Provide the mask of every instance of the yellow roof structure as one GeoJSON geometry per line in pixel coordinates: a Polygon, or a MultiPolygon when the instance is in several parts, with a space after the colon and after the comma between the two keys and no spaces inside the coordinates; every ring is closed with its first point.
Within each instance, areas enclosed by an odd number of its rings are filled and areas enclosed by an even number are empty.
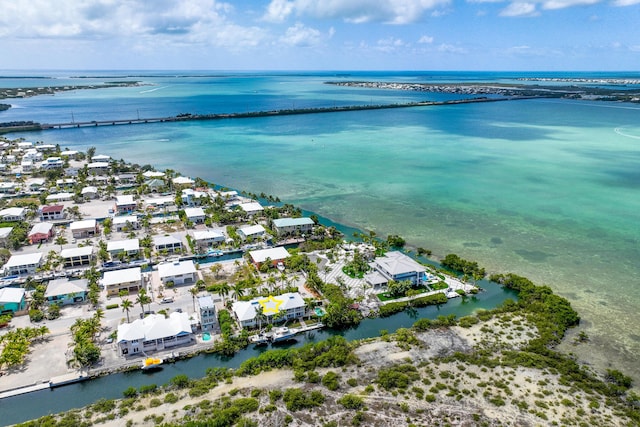
{"type": "Polygon", "coordinates": [[[269,297],[264,299],[258,300],[259,304],[263,307],[263,312],[266,316],[266,314],[272,314],[270,313],[276,314],[279,312],[279,308],[284,302],[285,300],[277,299],[271,295],[269,297]]]}

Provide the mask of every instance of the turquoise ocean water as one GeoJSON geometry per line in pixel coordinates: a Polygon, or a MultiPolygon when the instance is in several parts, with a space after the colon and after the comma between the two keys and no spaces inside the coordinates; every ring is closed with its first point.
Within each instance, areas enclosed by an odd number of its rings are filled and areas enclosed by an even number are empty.
{"type": "MultiPolygon", "coordinates": [[[[547,285],[569,299],[584,317],[582,327],[593,340],[579,346],[563,345],[597,368],[616,366],[640,380],[640,369],[636,361],[640,348],[640,223],[640,104],[541,99],[537,100],[231,120],[70,129],[11,135],[82,150],[94,145],[98,152],[141,164],[170,168],[220,184],[257,193],[265,192],[339,222],[384,234],[401,234],[411,245],[429,248],[439,257],[451,252],[479,262],[490,271],[515,272],[547,285]]],[[[523,73],[170,73],[128,72],[128,79],[146,82],[148,86],[102,90],[83,90],[9,101],[15,107],[0,114],[0,121],[25,120],[53,122],[167,116],[185,113],[243,112],[271,109],[451,99],[454,95],[338,87],[322,84],[329,80],[368,80],[416,82],[478,81],[511,82],[523,73]]],[[[56,79],[19,79],[20,75],[32,76],[46,73],[12,72],[0,85],[18,87],[122,81],[122,72],[94,73],[92,78],[75,78],[87,72],[48,73],[56,79]]],[[[524,76],[599,78],[640,78],[640,74],[571,74],[531,73],[524,76]]]]}

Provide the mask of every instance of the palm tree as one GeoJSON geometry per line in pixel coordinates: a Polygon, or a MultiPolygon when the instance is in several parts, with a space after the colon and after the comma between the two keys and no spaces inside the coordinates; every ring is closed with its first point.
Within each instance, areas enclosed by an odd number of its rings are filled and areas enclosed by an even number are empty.
{"type": "Polygon", "coordinates": [[[62,250],[62,246],[68,243],[68,241],[65,236],[61,235],[58,235],[55,240],[55,244],[60,245],[60,250],[62,250]]]}
{"type": "Polygon", "coordinates": [[[136,298],[136,303],[140,304],[142,312],[142,316],[144,317],[144,304],[147,304],[151,302],[151,298],[147,295],[146,291],[143,287],[139,292],[137,297],[136,298]]]}
{"type": "Polygon", "coordinates": [[[192,296],[193,306],[193,310],[195,313],[196,309],[195,304],[195,299],[199,291],[197,287],[196,286],[189,288],[189,292],[190,292],[192,296]]]}
{"type": "Polygon", "coordinates": [[[123,299],[121,304],[122,310],[122,311],[126,312],[127,318],[127,323],[130,323],[129,313],[131,308],[135,305],[134,304],[131,300],[127,299],[123,299]]]}
{"type": "Polygon", "coordinates": [[[266,320],[266,316],[264,313],[264,307],[260,304],[259,304],[255,307],[256,319],[258,322],[258,329],[262,329],[261,328],[262,321],[266,320]]]}
{"type": "Polygon", "coordinates": [[[236,284],[232,286],[231,287],[231,292],[232,298],[234,298],[237,300],[244,295],[244,289],[241,284],[236,284]]]}

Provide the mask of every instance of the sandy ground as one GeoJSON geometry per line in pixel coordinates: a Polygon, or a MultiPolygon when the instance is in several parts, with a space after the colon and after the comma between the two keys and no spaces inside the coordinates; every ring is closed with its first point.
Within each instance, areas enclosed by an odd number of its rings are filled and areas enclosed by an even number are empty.
{"type": "MultiPolygon", "coordinates": [[[[518,349],[535,331],[521,318],[497,319],[465,329],[459,327],[424,332],[416,335],[420,343],[403,350],[391,336],[366,342],[354,351],[362,363],[342,368],[318,369],[320,376],[331,369],[340,375],[340,389],[331,392],[320,384],[294,382],[291,370],[275,370],[252,377],[234,378],[232,383],[219,385],[203,396],[191,398],[186,390],[174,391],[180,398],[175,404],[164,403],[152,408],[151,399],[163,399],[163,395],[138,398],[136,411],[131,411],[125,416],[106,421],[102,425],[115,427],[124,425],[127,421],[136,426],[154,425],[162,417],[162,421],[181,421],[188,417],[196,417],[201,403],[232,395],[236,398],[251,395],[251,390],[258,388],[264,391],[294,387],[321,391],[326,397],[325,405],[317,408],[293,412],[287,410],[281,400],[273,412],[256,412],[244,415],[257,421],[259,426],[282,426],[287,415],[293,416],[292,426],[321,426],[330,421],[335,421],[341,426],[350,424],[356,411],[348,410],[335,402],[346,393],[358,395],[364,399],[367,408],[363,413],[362,425],[373,426],[440,425],[445,424],[463,426],[487,425],[516,426],[570,425],[584,422],[588,425],[622,425],[601,398],[599,409],[594,410],[588,406],[594,398],[560,383],[556,374],[539,369],[499,367],[490,369],[457,361],[434,361],[434,357],[451,355],[455,352],[469,353],[474,348],[518,349]],[[413,382],[406,390],[386,390],[374,383],[380,369],[409,361],[418,368],[421,380],[413,382]],[[358,382],[354,387],[346,383],[351,378],[358,382]],[[369,385],[373,385],[373,391],[365,389],[369,385]]],[[[257,397],[262,408],[269,404],[268,393],[263,392],[257,397]]]]}

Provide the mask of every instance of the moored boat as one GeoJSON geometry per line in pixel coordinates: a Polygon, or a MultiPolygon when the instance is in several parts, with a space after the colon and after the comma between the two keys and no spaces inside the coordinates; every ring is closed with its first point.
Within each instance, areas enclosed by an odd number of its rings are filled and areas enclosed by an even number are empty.
{"type": "Polygon", "coordinates": [[[149,357],[147,357],[143,362],[141,368],[141,369],[146,370],[157,368],[163,363],[163,360],[159,358],[149,357]]]}
{"type": "Polygon", "coordinates": [[[295,328],[289,328],[284,326],[282,327],[274,328],[273,333],[271,339],[273,343],[284,342],[293,339],[295,335],[300,331],[295,328]]]}
{"type": "Polygon", "coordinates": [[[269,340],[269,336],[267,334],[263,333],[258,333],[260,334],[253,335],[249,337],[249,341],[254,344],[259,345],[264,345],[268,344],[269,340]]]}

